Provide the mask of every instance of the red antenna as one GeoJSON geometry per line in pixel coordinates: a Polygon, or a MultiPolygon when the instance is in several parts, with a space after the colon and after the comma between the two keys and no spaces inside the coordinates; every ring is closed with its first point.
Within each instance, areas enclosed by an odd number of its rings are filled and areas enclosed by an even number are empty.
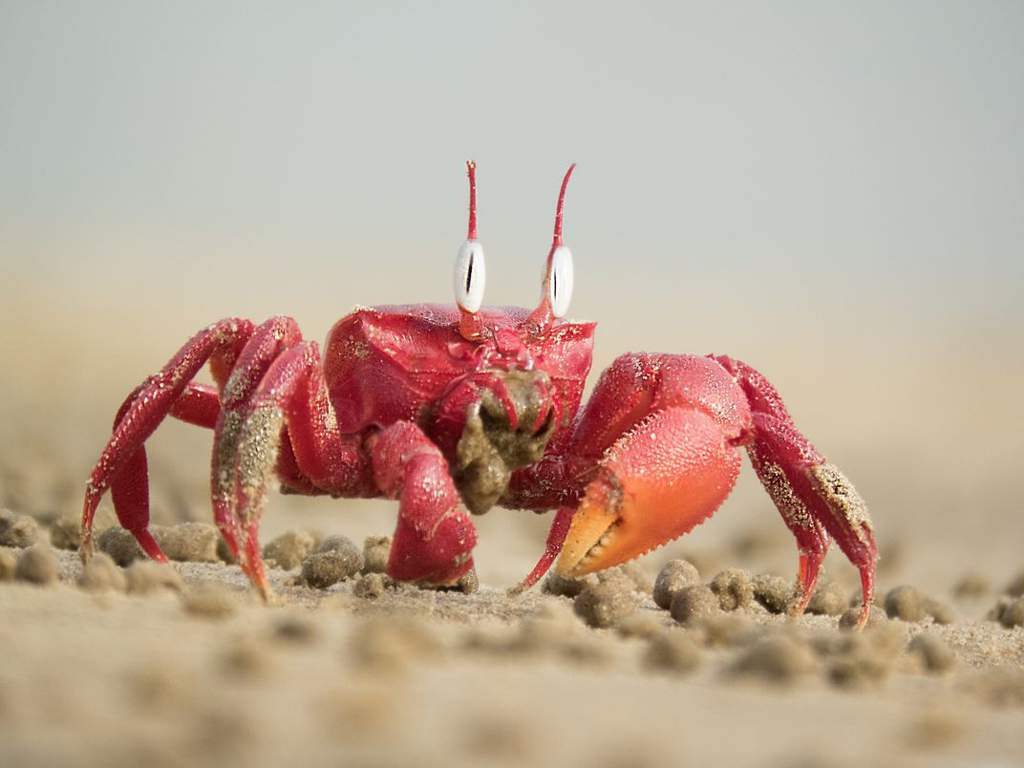
{"type": "Polygon", "coordinates": [[[553,248],[562,245],[563,214],[564,200],[568,183],[577,164],[572,163],[566,172],[562,181],[557,203],[553,240],[553,248]]]}
{"type": "Polygon", "coordinates": [[[469,181],[470,200],[469,205],[469,218],[467,239],[472,240],[477,240],[477,222],[476,199],[476,178],[475,174],[476,168],[476,162],[470,159],[466,164],[469,181]]]}

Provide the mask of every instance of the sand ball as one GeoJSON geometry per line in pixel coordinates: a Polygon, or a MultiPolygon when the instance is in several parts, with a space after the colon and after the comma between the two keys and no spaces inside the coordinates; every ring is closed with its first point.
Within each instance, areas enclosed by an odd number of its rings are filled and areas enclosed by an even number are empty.
{"type": "Polygon", "coordinates": [[[302,577],[306,584],[314,588],[325,589],[338,582],[356,575],[364,565],[362,553],[347,537],[337,535],[325,538],[315,552],[304,559],[302,563],[302,577]]]}
{"type": "MultiPolygon", "coordinates": [[[[857,627],[860,617],[862,608],[858,606],[847,609],[840,618],[838,625],[840,629],[847,630],[851,630],[857,627]]],[[[869,609],[868,619],[865,626],[868,627],[873,627],[887,620],[885,612],[876,606],[872,605],[869,609]]]]}
{"type": "Polygon", "coordinates": [[[391,537],[370,536],[365,538],[363,550],[364,565],[362,569],[363,573],[386,573],[390,554],[391,537]]]}
{"type": "Polygon", "coordinates": [[[790,580],[771,574],[759,574],[753,578],[751,583],[754,599],[772,614],[779,614],[786,612],[793,596],[793,586],[790,580]]]}
{"type": "Polygon", "coordinates": [[[951,607],[937,600],[925,597],[922,603],[923,608],[926,614],[932,617],[936,624],[947,625],[954,623],[957,618],[951,607]]]}
{"type": "Polygon", "coordinates": [[[926,670],[933,673],[941,673],[952,669],[956,661],[956,656],[947,644],[937,635],[925,632],[915,637],[911,642],[908,651],[920,657],[926,670]]]}
{"type": "Polygon", "coordinates": [[[96,552],[83,567],[82,572],[78,580],[78,585],[85,590],[98,592],[107,591],[126,591],[126,578],[122,571],[108,555],[102,552],[96,552]]]}
{"type": "Polygon", "coordinates": [[[276,567],[286,570],[291,570],[299,567],[302,562],[315,547],[315,541],[311,534],[304,531],[288,531],[275,538],[264,546],[262,554],[265,560],[274,562],[276,567]]]}
{"type": "Polygon", "coordinates": [[[160,547],[169,559],[184,562],[218,562],[217,544],[221,534],[213,524],[197,522],[186,522],[171,526],[152,526],[152,532],[160,547]]]}
{"type": "Polygon", "coordinates": [[[839,616],[843,614],[847,608],[848,596],[835,582],[827,582],[818,586],[807,606],[807,611],[812,614],[820,615],[839,616]]]}
{"type": "Polygon", "coordinates": [[[181,592],[184,586],[180,576],[177,571],[169,565],[147,560],[138,560],[131,565],[124,571],[129,593],[140,595],[147,595],[167,590],[181,592]]]}
{"type": "Polygon", "coordinates": [[[637,610],[637,601],[631,589],[622,582],[617,580],[603,582],[586,588],[575,598],[574,611],[589,625],[596,628],[605,628],[613,626],[637,610]]]}
{"type": "Polygon", "coordinates": [[[674,559],[667,562],[658,574],[654,584],[653,593],[654,602],[663,609],[669,609],[675,594],[685,587],[700,583],[700,575],[695,566],[686,560],[680,559],[674,559]]]}
{"type": "Polygon", "coordinates": [[[381,597],[387,589],[393,589],[397,584],[383,573],[365,573],[356,582],[353,588],[353,594],[357,597],[365,599],[375,599],[381,597]]]}
{"type": "Polygon", "coordinates": [[[99,550],[108,554],[117,565],[125,567],[137,560],[143,560],[146,556],[132,534],[128,531],[120,527],[114,526],[99,533],[95,542],[99,550]]]}
{"type": "Polygon", "coordinates": [[[899,586],[889,591],[885,598],[885,610],[890,618],[896,618],[909,622],[921,622],[926,616],[923,598],[916,588],[909,586],[899,586]]]}
{"type": "Polygon", "coordinates": [[[723,610],[730,611],[747,607],[753,598],[753,589],[748,575],[740,569],[727,569],[717,574],[709,584],[710,588],[718,597],[720,606],[723,610]]]}
{"type": "Polygon", "coordinates": [[[961,599],[974,599],[982,597],[991,593],[992,589],[991,581],[984,575],[977,573],[967,573],[962,576],[953,587],[953,593],[956,598],[961,599]]]}
{"type": "Polygon", "coordinates": [[[66,550],[76,550],[80,547],[82,538],[81,523],[79,518],[62,517],[55,520],[50,529],[50,543],[54,548],[66,550]]]}
{"type": "Polygon", "coordinates": [[[0,546],[23,548],[29,547],[36,543],[38,536],[38,523],[31,517],[17,514],[7,509],[0,509],[0,546]]]}
{"type": "Polygon", "coordinates": [[[670,613],[677,622],[685,624],[714,615],[721,610],[719,598],[707,585],[699,584],[686,587],[676,593],[670,606],[670,613]]]}
{"type": "Polygon", "coordinates": [[[1012,597],[1024,597],[1024,571],[1021,571],[1008,583],[1004,591],[1008,595],[1012,597]]]}
{"type": "Polygon", "coordinates": [[[39,585],[50,585],[58,582],[59,566],[55,552],[47,544],[36,544],[25,550],[17,559],[14,576],[18,580],[33,583],[39,585]]]}
{"type": "Polygon", "coordinates": [[[1019,598],[1005,605],[1000,613],[999,618],[1000,623],[1005,627],[1010,628],[1024,626],[1024,598],[1019,598]]]}
{"type": "Polygon", "coordinates": [[[561,576],[556,573],[550,573],[543,583],[542,591],[552,595],[575,598],[587,587],[598,583],[597,577],[591,574],[580,578],[569,578],[561,576]]]}

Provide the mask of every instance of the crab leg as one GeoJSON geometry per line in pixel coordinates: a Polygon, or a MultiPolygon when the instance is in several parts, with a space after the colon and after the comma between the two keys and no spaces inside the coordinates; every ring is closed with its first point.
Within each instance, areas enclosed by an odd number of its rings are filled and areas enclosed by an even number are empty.
{"type": "Polygon", "coordinates": [[[374,477],[384,496],[400,499],[399,517],[394,535],[388,566],[388,574],[398,580],[434,585],[452,585],[473,569],[472,550],[476,542],[476,531],[462,505],[443,455],[418,426],[410,422],[397,422],[382,430],[373,442],[371,449],[374,477]]]}
{"type": "Polygon", "coordinates": [[[143,444],[169,413],[190,422],[208,425],[215,404],[209,389],[189,382],[208,360],[216,374],[231,368],[241,347],[252,332],[252,323],[247,320],[229,318],[209,326],[198,333],[177,352],[159,373],[149,378],[130,395],[118,411],[112,435],[90,475],[83,502],[82,525],[83,531],[82,556],[88,558],[92,551],[92,524],[99,501],[108,489],[112,489],[116,509],[120,523],[133,533],[150,556],[159,560],[166,559],[147,529],[149,517],[147,462],[143,444]]]}
{"type": "MultiPolygon", "coordinates": [[[[249,578],[266,598],[269,594],[258,539],[258,533],[268,486],[275,471],[280,471],[282,455],[287,455],[304,482],[315,492],[349,496],[370,495],[373,488],[369,463],[358,438],[340,435],[328,397],[317,344],[302,341],[284,351],[266,367],[255,391],[234,410],[227,438],[215,452],[217,493],[216,506],[217,522],[241,545],[239,561],[249,578]],[[287,442],[282,441],[282,430],[287,426],[287,442]]],[[[253,348],[253,371],[273,354],[268,346],[258,355],[253,348]]]]}
{"type": "Polygon", "coordinates": [[[794,612],[802,612],[812,596],[819,569],[828,547],[830,534],[847,557],[859,569],[862,587],[862,606],[858,624],[862,626],[867,620],[873,595],[877,551],[872,524],[865,504],[849,480],[832,464],[798,431],[778,393],[762,374],[743,362],[724,356],[715,356],[715,360],[732,375],[747,396],[752,412],[753,438],[747,447],[754,468],[787,525],[796,536],[800,556],[798,574],[800,593],[793,607],[794,612]]]}
{"type": "MultiPolygon", "coordinates": [[[[282,353],[300,343],[302,338],[296,322],[291,317],[279,316],[267,320],[256,329],[242,350],[221,392],[221,410],[216,423],[211,465],[211,495],[214,520],[230,550],[255,586],[267,595],[267,585],[258,551],[255,560],[248,558],[249,546],[240,552],[239,545],[251,538],[236,514],[236,471],[240,453],[242,432],[251,399],[271,365],[282,353]]],[[[280,437],[275,433],[272,438],[276,440],[280,437]]]]}

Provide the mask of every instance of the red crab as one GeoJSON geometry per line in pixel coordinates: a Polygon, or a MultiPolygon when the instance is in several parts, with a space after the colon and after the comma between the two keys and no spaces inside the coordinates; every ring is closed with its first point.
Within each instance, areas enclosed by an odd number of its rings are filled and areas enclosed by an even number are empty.
{"type": "Polygon", "coordinates": [[[602,374],[588,403],[580,404],[591,361],[595,324],[565,320],[573,285],[573,256],[562,240],[563,201],[573,165],[562,180],[540,303],[535,309],[481,307],[485,280],[484,252],[477,238],[475,164],[469,162],[469,236],[457,253],[454,281],[456,304],[360,307],[335,324],[322,357],[317,343],[304,340],[293,318],[277,316],[259,325],[233,317],[201,329],[160,371],[133,390],[116,415],[113,434],[90,476],[83,507],[83,557],[90,554],[92,520],[103,493],[110,488],[118,518],[153,560],[167,559],[148,530],[148,477],[144,442],[167,415],[214,430],[211,479],[214,520],[245,573],[265,598],[269,595],[257,534],[268,487],[276,480],[285,492],[340,497],[385,497],[399,500],[399,513],[387,570],[394,579],[433,586],[452,585],[471,574],[476,533],[467,511],[479,515],[494,505],[538,511],[557,509],[544,554],[519,588],[533,586],[560,553],[557,573],[576,577],[626,562],[682,535],[710,516],[730,493],[739,472],[741,446],[798,543],[799,565],[794,614],[806,608],[831,537],[859,570],[863,589],[862,625],[871,602],[877,550],[867,509],[849,481],[800,434],[774,387],[750,365],[728,357],[638,353],[622,355],[602,374]],[[191,381],[208,361],[216,388],[191,381]]]}

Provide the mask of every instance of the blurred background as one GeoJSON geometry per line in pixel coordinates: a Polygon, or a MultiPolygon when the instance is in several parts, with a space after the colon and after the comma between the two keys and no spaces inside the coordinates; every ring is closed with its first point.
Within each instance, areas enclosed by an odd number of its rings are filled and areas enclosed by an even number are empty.
{"type": "MultiPolygon", "coordinates": [[[[950,556],[999,577],[1020,558],[1024,419],[1020,414],[1024,218],[1024,5],[1012,2],[634,4],[610,10],[591,3],[525,4],[22,2],[0,1],[0,297],[6,320],[0,327],[3,503],[45,515],[75,513],[81,488],[123,396],[200,327],[220,317],[292,314],[314,340],[356,304],[449,302],[451,263],[465,232],[465,159],[479,161],[481,237],[489,256],[488,304],[536,304],[559,179],[570,161],[580,163],[567,202],[566,233],[578,265],[572,317],[599,320],[595,374],[622,351],[719,352],[749,360],[775,381],[804,432],[852,478],[870,503],[886,556],[899,557],[908,577],[952,580],[950,556]]],[[[156,515],[203,518],[210,434],[168,423],[152,441],[156,515]]],[[[387,533],[394,520],[391,505],[274,498],[265,531],[307,524],[387,533]]],[[[732,501],[689,539],[703,546],[760,527],[786,534],[749,470],[732,501]]],[[[482,578],[512,581],[540,550],[544,521],[534,521],[522,544],[510,549],[499,528],[516,513],[497,511],[481,521],[483,550],[508,558],[479,557],[482,578]]]]}

